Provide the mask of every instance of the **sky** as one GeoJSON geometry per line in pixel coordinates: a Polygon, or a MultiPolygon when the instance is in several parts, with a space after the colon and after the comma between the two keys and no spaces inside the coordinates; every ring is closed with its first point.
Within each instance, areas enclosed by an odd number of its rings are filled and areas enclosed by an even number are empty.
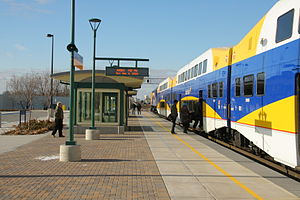
{"type": "MultiPolygon", "coordinates": [[[[92,69],[93,41],[93,33],[88,21],[91,18],[98,18],[102,20],[97,33],[96,57],[124,57],[147,58],[151,61],[141,65],[150,68],[150,77],[163,78],[176,73],[180,68],[208,49],[215,47],[224,47],[236,45],[278,0],[150,0],[76,0],[76,23],[75,42],[80,54],[83,56],[85,69],[92,69]]],[[[70,10],[71,0],[0,0],[0,22],[1,26],[0,37],[0,93],[6,90],[6,83],[12,75],[21,75],[25,73],[50,71],[51,51],[51,39],[45,36],[49,33],[54,34],[54,72],[70,71],[70,55],[66,48],[70,41],[70,10]]],[[[110,63],[96,61],[96,69],[103,69],[110,63]]],[[[155,85],[143,86],[139,94],[147,94],[149,89],[155,85]]],[[[124,66],[129,66],[133,63],[123,63],[124,66]]]]}

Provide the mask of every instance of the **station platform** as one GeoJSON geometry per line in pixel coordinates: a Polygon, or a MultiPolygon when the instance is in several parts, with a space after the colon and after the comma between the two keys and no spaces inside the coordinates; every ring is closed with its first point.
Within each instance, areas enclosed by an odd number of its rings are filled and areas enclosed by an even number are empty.
{"type": "Polygon", "coordinates": [[[0,154],[0,199],[122,199],[173,199],[177,200],[198,199],[226,199],[231,200],[260,199],[291,200],[300,199],[300,183],[259,164],[193,133],[184,134],[179,126],[174,135],[170,133],[171,122],[164,120],[149,112],[143,112],[142,115],[129,116],[129,127],[125,134],[101,134],[100,140],[86,141],[84,135],[76,134],[74,139],[81,145],[82,157],[81,162],[58,162],[59,146],[64,143],[65,138],[52,138],[49,133],[39,139],[11,151],[0,154]]]}

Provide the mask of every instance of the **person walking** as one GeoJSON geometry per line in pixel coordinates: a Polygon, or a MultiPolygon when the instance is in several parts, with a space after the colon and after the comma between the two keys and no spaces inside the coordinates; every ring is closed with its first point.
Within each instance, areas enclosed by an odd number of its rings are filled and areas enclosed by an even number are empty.
{"type": "Polygon", "coordinates": [[[63,125],[64,114],[63,113],[62,104],[61,102],[57,102],[57,106],[55,112],[55,127],[52,133],[52,135],[54,138],[57,131],[57,129],[59,133],[59,137],[64,137],[62,133],[63,125]]]}
{"type": "Polygon", "coordinates": [[[178,115],[177,106],[178,101],[176,100],[174,100],[174,102],[171,108],[171,112],[170,116],[171,114],[172,126],[171,133],[174,134],[176,134],[175,131],[176,120],[178,115]]]}
{"type": "Polygon", "coordinates": [[[132,105],[132,114],[135,114],[136,105],[135,101],[132,105]]]}
{"type": "Polygon", "coordinates": [[[202,102],[203,102],[202,98],[199,98],[199,100],[195,105],[194,120],[195,121],[193,127],[193,129],[197,129],[196,128],[198,124],[198,122],[200,122],[199,124],[199,128],[202,129],[203,129],[203,115],[202,102]]]}
{"type": "Polygon", "coordinates": [[[180,111],[180,118],[183,125],[184,131],[184,133],[187,133],[188,127],[189,129],[190,119],[190,114],[188,108],[186,104],[184,104],[180,111]]]}
{"type": "Polygon", "coordinates": [[[141,115],[141,110],[142,106],[141,103],[138,102],[137,105],[137,109],[138,115],[141,115]]]}

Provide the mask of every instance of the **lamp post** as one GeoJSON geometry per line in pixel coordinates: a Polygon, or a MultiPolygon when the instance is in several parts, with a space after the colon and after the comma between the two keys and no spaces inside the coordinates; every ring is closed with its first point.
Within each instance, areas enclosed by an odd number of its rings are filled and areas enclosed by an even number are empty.
{"type": "Polygon", "coordinates": [[[74,73],[75,69],[74,64],[74,51],[78,51],[78,50],[75,44],[75,0],[71,0],[71,43],[67,45],[67,49],[71,54],[71,59],[70,80],[70,99],[69,97],[70,103],[69,124],[69,133],[66,141],[64,145],[60,145],[60,161],[68,162],[69,161],[80,161],[81,159],[81,150],[80,145],[77,145],[75,140],[74,139],[74,106],[75,108],[74,101],[74,73]]]}
{"type": "Polygon", "coordinates": [[[93,57],[93,61],[92,78],[92,93],[91,114],[91,125],[90,129],[95,129],[95,105],[94,107],[95,101],[95,66],[96,48],[96,32],[101,22],[101,20],[96,18],[93,18],[89,20],[89,22],[94,34],[94,42],[93,57]]]}
{"type": "Polygon", "coordinates": [[[52,106],[53,102],[53,77],[52,79],[53,71],[53,63],[54,47],[54,35],[52,34],[47,34],[47,37],[52,38],[52,43],[51,58],[51,72],[50,70],[51,74],[51,79],[50,88],[51,86],[50,91],[50,107],[52,106]]]}

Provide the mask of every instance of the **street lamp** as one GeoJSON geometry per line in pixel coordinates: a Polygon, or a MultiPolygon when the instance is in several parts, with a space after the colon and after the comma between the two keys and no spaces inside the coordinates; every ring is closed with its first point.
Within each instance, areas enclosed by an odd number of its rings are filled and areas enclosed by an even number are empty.
{"type": "Polygon", "coordinates": [[[50,88],[51,86],[50,93],[50,107],[52,106],[53,102],[53,77],[52,79],[53,71],[53,61],[54,45],[54,35],[52,34],[47,34],[47,37],[52,38],[52,43],[51,58],[51,79],[50,88]]]}
{"type": "Polygon", "coordinates": [[[101,20],[96,18],[93,18],[89,20],[89,22],[94,34],[94,43],[93,58],[93,62],[92,79],[92,93],[91,114],[91,125],[90,129],[95,129],[95,109],[94,105],[95,103],[95,66],[96,48],[96,32],[101,22],[101,20]]]}

